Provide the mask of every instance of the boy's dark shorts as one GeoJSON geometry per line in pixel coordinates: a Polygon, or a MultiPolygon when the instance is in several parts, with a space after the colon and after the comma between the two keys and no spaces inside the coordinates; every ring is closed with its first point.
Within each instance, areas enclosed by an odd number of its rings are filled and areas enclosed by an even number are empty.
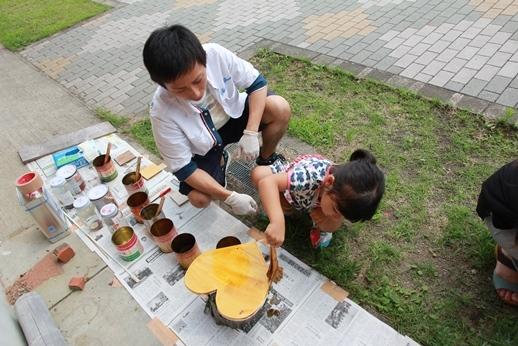
{"type": "MultiPolygon", "coordinates": [[[[238,142],[241,138],[248,122],[249,114],[249,108],[248,97],[247,97],[242,115],[238,119],[230,118],[225,125],[218,130],[218,132],[222,139],[222,146],[215,146],[203,156],[195,155],[192,159],[197,165],[199,169],[203,170],[213,177],[220,185],[225,186],[225,167],[222,163],[223,149],[229,144],[238,142]]],[[[182,181],[179,186],[179,192],[184,195],[188,195],[193,189],[190,185],[182,181]]],[[[261,122],[258,130],[263,130],[264,126],[261,122]]],[[[274,93],[268,92],[267,96],[275,95],[274,93]]]]}

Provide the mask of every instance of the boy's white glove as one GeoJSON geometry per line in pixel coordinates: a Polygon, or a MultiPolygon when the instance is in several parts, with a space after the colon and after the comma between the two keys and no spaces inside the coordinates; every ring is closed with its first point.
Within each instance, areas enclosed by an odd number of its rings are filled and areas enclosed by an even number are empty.
{"type": "Polygon", "coordinates": [[[254,131],[244,130],[243,135],[239,141],[238,156],[244,160],[249,161],[254,160],[259,154],[260,147],[259,140],[259,132],[254,131]]]}
{"type": "Polygon", "coordinates": [[[252,214],[256,213],[257,209],[257,204],[254,199],[250,196],[245,194],[241,194],[234,191],[224,201],[224,203],[231,207],[232,211],[237,215],[243,215],[252,214]]]}

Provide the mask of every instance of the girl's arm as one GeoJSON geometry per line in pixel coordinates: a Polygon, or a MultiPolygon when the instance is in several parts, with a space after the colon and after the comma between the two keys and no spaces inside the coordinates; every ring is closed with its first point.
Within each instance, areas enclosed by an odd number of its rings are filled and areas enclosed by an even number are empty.
{"type": "Polygon", "coordinates": [[[268,243],[273,246],[277,247],[283,244],[285,233],[285,225],[284,214],[281,206],[280,197],[280,192],[284,192],[287,188],[288,183],[287,180],[287,173],[279,173],[267,176],[261,179],[258,184],[258,188],[261,201],[270,222],[265,232],[268,243]]]}

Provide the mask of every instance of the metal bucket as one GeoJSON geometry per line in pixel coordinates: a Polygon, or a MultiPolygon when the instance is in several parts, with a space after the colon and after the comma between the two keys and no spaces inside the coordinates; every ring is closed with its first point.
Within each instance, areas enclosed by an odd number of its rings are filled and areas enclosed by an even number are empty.
{"type": "Polygon", "coordinates": [[[172,221],[167,218],[162,218],[152,224],[150,232],[155,242],[159,247],[161,251],[167,253],[172,252],[171,246],[173,239],[177,236],[177,232],[172,221]]]}
{"type": "Polygon", "coordinates": [[[140,256],[143,252],[143,247],[138,238],[138,237],[131,227],[121,227],[115,232],[113,234],[111,239],[113,244],[115,245],[118,251],[121,258],[125,261],[129,262],[134,260],[140,256]]]}
{"type": "Polygon", "coordinates": [[[179,263],[186,270],[190,265],[201,253],[199,248],[193,235],[189,233],[183,233],[177,235],[173,240],[171,244],[172,251],[174,252],[179,263]]]}

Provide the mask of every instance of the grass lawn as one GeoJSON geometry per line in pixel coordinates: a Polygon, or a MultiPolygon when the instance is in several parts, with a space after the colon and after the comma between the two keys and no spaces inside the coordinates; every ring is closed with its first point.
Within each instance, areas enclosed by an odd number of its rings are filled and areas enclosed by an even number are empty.
{"type": "Polygon", "coordinates": [[[94,2],[90,0],[0,0],[0,43],[10,50],[15,51],[20,49],[32,43],[73,25],[81,21],[103,12],[109,8],[108,6],[94,2]]]}
{"type": "MultiPolygon", "coordinates": [[[[490,279],[494,266],[493,241],[474,211],[481,182],[503,164],[517,157],[518,131],[505,125],[483,121],[480,116],[424,99],[408,91],[395,89],[376,82],[359,80],[338,69],[331,69],[261,50],[252,61],[266,76],[272,89],[290,101],[293,112],[289,133],[305,141],[336,162],[344,162],[355,148],[367,148],[373,152],[386,175],[386,192],[379,211],[371,222],[346,226],[336,234],[330,247],[317,252],[310,248],[308,235],[310,223],[307,217],[288,218],[285,248],[348,290],[354,300],[401,332],[426,345],[518,345],[517,309],[505,306],[497,299],[490,279]]],[[[149,148],[153,148],[149,120],[143,120],[125,127],[149,148]]],[[[263,218],[256,221],[263,230],[268,221],[263,218]]]]}

